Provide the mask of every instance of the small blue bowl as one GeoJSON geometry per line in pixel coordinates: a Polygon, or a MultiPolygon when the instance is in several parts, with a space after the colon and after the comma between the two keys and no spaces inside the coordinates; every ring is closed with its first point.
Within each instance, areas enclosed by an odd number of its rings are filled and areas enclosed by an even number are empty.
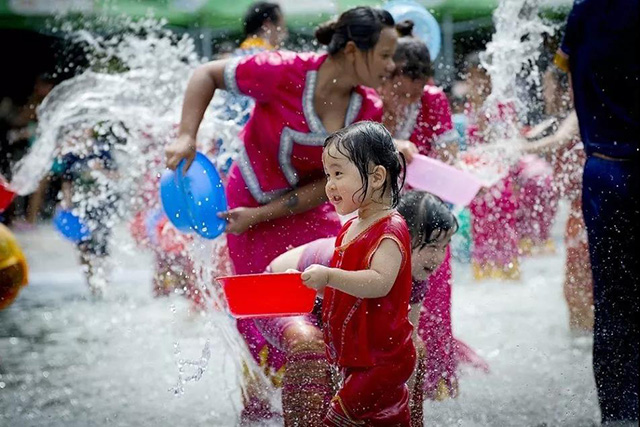
{"type": "Polygon", "coordinates": [[[75,215],[71,210],[59,209],[53,219],[54,224],[57,230],[67,239],[75,243],[79,243],[90,239],[91,235],[90,231],[77,215],[75,215]]]}
{"type": "Polygon", "coordinates": [[[213,239],[219,236],[225,230],[227,222],[217,216],[218,212],[227,211],[227,203],[223,185],[215,166],[203,154],[198,152],[192,164],[186,174],[182,173],[184,161],[180,162],[176,171],[166,171],[161,178],[160,189],[162,206],[172,224],[181,231],[187,233],[194,231],[198,234],[208,239],[213,239]]]}

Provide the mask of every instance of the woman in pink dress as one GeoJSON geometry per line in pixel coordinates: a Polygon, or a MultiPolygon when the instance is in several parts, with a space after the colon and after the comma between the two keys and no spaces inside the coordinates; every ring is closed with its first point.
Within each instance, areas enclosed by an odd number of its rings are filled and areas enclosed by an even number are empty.
{"type": "MultiPolygon", "coordinates": [[[[401,36],[394,58],[396,69],[392,78],[386,81],[379,90],[384,104],[384,117],[383,122],[396,139],[412,142],[420,154],[448,162],[456,156],[459,136],[453,126],[449,104],[443,91],[431,83],[432,76],[431,63],[427,46],[421,41],[410,36],[413,25],[409,20],[397,25],[401,36]]],[[[445,260],[429,279],[426,294],[422,302],[422,312],[418,324],[418,333],[426,348],[426,354],[420,354],[422,348],[418,347],[419,357],[424,360],[425,378],[424,384],[425,398],[439,400],[457,396],[457,366],[460,361],[472,361],[486,370],[486,365],[465,345],[453,338],[451,322],[451,295],[452,273],[450,252],[448,248],[445,260]]]]}
{"type": "MultiPolygon", "coordinates": [[[[184,158],[188,167],[194,158],[197,132],[204,113],[215,91],[221,89],[252,97],[257,103],[242,133],[244,147],[230,171],[226,190],[230,210],[221,215],[228,220],[227,239],[231,258],[237,274],[262,272],[273,258],[291,248],[324,237],[337,235],[341,223],[333,208],[326,202],[324,173],[321,160],[323,142],[328,134],[354,122],[364,120],[381,121],[382,105],[374,90],[394,69],[393,57],[397,40],[393,19],[388,12],[367,7],[357,7],[344,12],[338,20],[319,27],[316,32],[316,39],[327,47],[328,54],[283,52],[265,52],[246,57],[214,61],[200,66],[191,77],[185,97],[178,139],[166,149],[168,167],[175,169],[184,158]]],[[[252,320],[239,320],[238,329],[246,336],[259,335],[252,320]]],[[[273,367],[283,355],[273,351],[263,357],[273,367]]],[[[250,342],[250,351],[259,358],[265,346],[250,342]]]]}
{"type": "MultiPolygon", "coordinates": [[[[472,227],[473,245],[471,254],[473,275],[476,280],[492,278],[497,279],[517,280],[520,276],[518,238],[516,226],[517,200],[514,190],[513,177],[505,172],[506,177],[500,179],[476,197],[469,207],[472,214],[472,227]]],[[[467,81],[469,88],[466,113],[468,117],[468,122],[466,138],[469,146],[476,146],[487,142],[487,131],[490,123],[498,129],[505,123],[511,123],[517,120],[515,109],[511,104],[501,104],[493,111],[484,110],[484,103],[491,91],[490,77],[480,63],[478,53],[472,53],[466,59],[468,77],[467,81]]]]}

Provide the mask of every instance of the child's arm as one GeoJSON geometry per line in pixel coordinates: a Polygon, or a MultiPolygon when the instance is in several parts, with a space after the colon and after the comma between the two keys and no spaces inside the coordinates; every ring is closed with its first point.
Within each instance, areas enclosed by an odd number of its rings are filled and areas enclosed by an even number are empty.
{"type": "Polygon", "coordinates": [[[62,182],[62,194],[61,207],[64,209],[71,209],[72,205],[72,184],[70,181],[66,180],[62,182]]]}
{"type": "Polygon", "coordinates": [[[336,268],[331,268],[318,265],[313,265],[306,269],[302,275],[303,282],[309,287],[320,291],[329,286],[353,296],[360,298],[378,298],[386,296],[393,286],[400,270],[403,259],[398,243],[390,238],[385,238],[374,253],[370,270],[349,271],[336,268]]]}
{"type": "Polygon", "coordinates": [[[277,273],[282,273],[297,269],[300,258],[309,244],[306,244],[301,246],[294,248],[282,254],[277,257],[269,264],[268,269],[270,272],[277,273]]]}

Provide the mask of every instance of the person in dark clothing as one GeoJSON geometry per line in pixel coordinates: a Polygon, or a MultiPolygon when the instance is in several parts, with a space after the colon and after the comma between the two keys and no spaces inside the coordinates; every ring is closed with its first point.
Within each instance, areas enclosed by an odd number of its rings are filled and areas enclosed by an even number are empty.
{"type": "Polygon", "coordinates": [[[640,278],[639,258],[637,252],[640,241],[640,144],[639,132],[640,66],[638,58],[639,39],[638,26],[638,0],[577,0],[570,12],[562,45],[555,63],[570,70],[581,136],[587,156],[583,180],[583,211],[587,228],[594,283],[594,297],[595,315],[593,360],[594,372],[603,425],[637,425],[638,419],[639,286],[640,278]]]}

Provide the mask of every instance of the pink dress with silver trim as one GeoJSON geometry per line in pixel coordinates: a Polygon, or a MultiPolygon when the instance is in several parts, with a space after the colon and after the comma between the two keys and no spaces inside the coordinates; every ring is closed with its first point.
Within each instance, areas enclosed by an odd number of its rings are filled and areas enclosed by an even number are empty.
{"type": "MultiPolygon", "coordinates": [[[[452,331],[451,306],[452,270],[450,251],[447,247],[447,254],[442,264],[428,279],[428,287],[421,301],[423,305],[418,327],[418,334],[426,346],[424,390],[427,398],[438,399],[457,396],[457,368],[460,363],[469,363],[484,370],[489,369],[473,350],[460,341],[454,338],[452,331]]],[[[399,139],[407,139],[416,144],[421,154],[437,159],[436,147],[456,143],[460,138],[453,125],[450,107],[447,97],[441,88],[426,84],[421,100],[408,107],[405,121],[401,123],[394,136],[399,139]]]]}
{"type": "MultiPolygon", "coordinates": [[[[318,69],[328,56],[323,54],[270,51],[230,60],[225,67],[224,76],[227,90],[234,93],[251,96],[256,102],[250,118],[241,134],[244,146],[230,171],[226,191],[230,210],[237,207],[255,207],[266,204],[297,187],[303,186],[324,176],[321,158],[324,140],[329,135],[312,106],[318,69]]],[[[341,225],[333,206],[326,203],[303,213],[257,224],[241,235],[227,235],[228,247],[236,274],[261,273],[275,257],[290,249],[320,238],[338,235],[341,225]]],[[[345,118],[345,125],[364,120],[382,121],[382,103],[373,89],[358,86],[353,90],[345,118]]],[[[246,337],[261,336],[253,320],[238,320],[238,329],[246,337]]],[[[267,359],[270,366],[281,366],[284,360],[282,353],[271,347],[267,359]]],[[[258,343],[248,338],[253,356],[258,357],[266,342],[258,343]]]]}

